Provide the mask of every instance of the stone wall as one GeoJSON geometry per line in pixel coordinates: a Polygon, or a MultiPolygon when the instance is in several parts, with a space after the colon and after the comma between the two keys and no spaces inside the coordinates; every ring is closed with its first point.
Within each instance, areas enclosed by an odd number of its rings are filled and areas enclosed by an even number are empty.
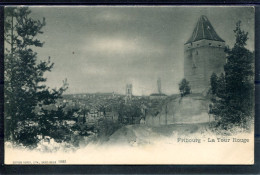
{"type": "Polygon", "coordinates": [[[204,123],[208,122],[213,121],[212,116],[211,119],[208,113],[208,108],[210,101],[204,96],[200,94],[192,94],[187,96],[180,98],[182,97],[175,98],[170,100],[163,105],[158,115],[154,116],[150,115],[146,116],[146,117],[145,121],[147,125],[157,126],[160,125],[179,124],[196,123],[204,123]]]}

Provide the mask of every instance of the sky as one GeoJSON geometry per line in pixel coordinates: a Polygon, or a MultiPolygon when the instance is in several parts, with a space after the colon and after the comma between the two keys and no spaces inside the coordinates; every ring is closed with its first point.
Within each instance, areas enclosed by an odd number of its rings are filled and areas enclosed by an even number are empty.
{"type": "Polygon", "coordinates": [[[44,16],[46,20],[46,25],[43,29],[44,34],[38,36],[38,38],[45,42],[44,47],[35,49],[38,54],[38,59],[45,60],[50,56],[51,61],[55,63],[52,71],[44,75],[48,78],[46,84],[52,88],[61,87],[63,79],[67,79],[69,86],[66,94],[83,93],[112,92],[124,94],[126,85],[131,83],[133,86],[133,95],[147,95],[157,92],[157,79],[161,78],[162,92],[168,95],[178,93],[178,84],[183,77],[184,45],[191,35],[196,23],[201,15],[206,15],[220,37],[225,40],[227,45],[233,46],[235,39],[234,33],[235,25],[238,20],[242,20],[242,29],[249,32],[248,49],[254,50],[254,9],[251,7],[200,7],[148,6],[112,6],[58,7],[52,7],[30,7],[32,11],[31,17],[35,19],[42,19],[44,16]]]}

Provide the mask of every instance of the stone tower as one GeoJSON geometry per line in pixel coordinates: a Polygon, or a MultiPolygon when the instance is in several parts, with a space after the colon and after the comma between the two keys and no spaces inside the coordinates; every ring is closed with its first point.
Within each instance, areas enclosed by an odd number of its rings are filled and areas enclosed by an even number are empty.
{"type": "Polygon", "coordinates": [[[210,22],[206,16],[201,16],[198,21],[192,34],[190,38],[184,45],[184,78],[190,82],[192,93],[206,93],[210,85],[210,77],[214,71],[217,74],[223,72],[224,68],[225,61],[226,61],[224,49],[225,45],[225,41],[219,37],[210,22]]]}
{"type": "Polygon", "coordinates": [[[128,101],[132,99],[132,84],[127,84],[126,87],[126,92],[125,101],[127,104],[128,101]]]}
{"type": "Polygon", "coordinates": [[[161,94],[162,94],[161,87],[161,80],[162,79],[158,78],[157,83],[158,93],[161,94]]]}

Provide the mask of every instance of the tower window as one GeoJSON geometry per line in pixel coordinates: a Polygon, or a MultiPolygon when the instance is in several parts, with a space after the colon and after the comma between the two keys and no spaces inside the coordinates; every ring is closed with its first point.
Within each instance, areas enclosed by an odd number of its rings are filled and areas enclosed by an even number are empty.
{"type": "Polygon", "coordinates": [[[217,45],[220,47],[221,47],[221,45],[217,45]]]}
{"type": "Polygon", "coordinates": [[[196,51],[196,55],[198,55],[198,51],[196,51]]]}
{"type": "Polygon", "coordinates": [[[212,44],[213,43],[209,43],[210,47],[212,44]]]}

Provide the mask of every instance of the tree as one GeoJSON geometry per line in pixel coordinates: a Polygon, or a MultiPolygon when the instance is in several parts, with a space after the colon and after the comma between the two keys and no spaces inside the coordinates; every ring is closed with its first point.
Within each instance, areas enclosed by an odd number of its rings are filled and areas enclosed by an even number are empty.
{"type": "Polygon", "coordinates": [[[118,121],[119,123],[124,124],[135,124],[135,121],[141,119],[142,114],[140,105],[136,104],[136,102],[132,102],[128,104],[124,104],[122,101],[119,105],[119,108],[117,110],[119,116],[118,121]]]}
{"type": "Polygon", "coordinates": [[[223,74],[219,77],[213,74],[211,77],[211,92],[213,96],[212,99],[211,113],[215,115],[219,119],[220,125],[225,127],[230,124],[234,124],[239,125],[244,127],[249,118],[253,116],[253,112],[254,84],[254,75],[253,71],[254,65],[254,56],[252,52],[245,48],[248,37],[248,33],[241,30],[241,22],[239,21],[236,25],[236,29],[234,30],[236,41],[232,49],[226,48],[227,58],[227,62],[224,67],[225,74],[223,74]]]}
{"type": "Polygon", "coordinates": [[[214,72],[211,76],[210,81],[211,86],[210,90],[213,91],[210,93],[215,94],[216,94],[218,82],[218,78],[216,74],[214,72]]]}
{"type": "Polygon", "coordinates": [[[5,39],[5,85],[4,89],[5,101],[5,114],[6,120],[5,135],[6,139],[29,146],[37,144],[38,139],[37,135],[49,135],[48,131],[50,131],[55,125],[57,117],[60,117],[62,112],[62,107],[57,110],[55,115],[47,115],[44,107],[54,104],[60,98],[62,94],[67,88],[67,84],[65,80],[62,87],[58,89],[53,89],[51,90],[43,83],[47,81],[43,76],[46,71],[51,71],[54,65],[50,60],[50,58],[46,61],[37,61],[37,53],[33,51],[33,48],[38,47],[42,47],[44,43],[35,37],[44,32],[41,31],[45,24],[45,18],[41,21],[32,19],[30,16],[31,12],[28,7],[15,8],[13,7],[9,7],[5,9],[5,29],[4,33],[5,39]]]}
{"type": "Polygon", "coordinates": [[[185,79],[181,79],[183,80],[179,83],[179,89],[182,97],[191,93],[191,89],[188,81],[184,78],[185,79]]]}

